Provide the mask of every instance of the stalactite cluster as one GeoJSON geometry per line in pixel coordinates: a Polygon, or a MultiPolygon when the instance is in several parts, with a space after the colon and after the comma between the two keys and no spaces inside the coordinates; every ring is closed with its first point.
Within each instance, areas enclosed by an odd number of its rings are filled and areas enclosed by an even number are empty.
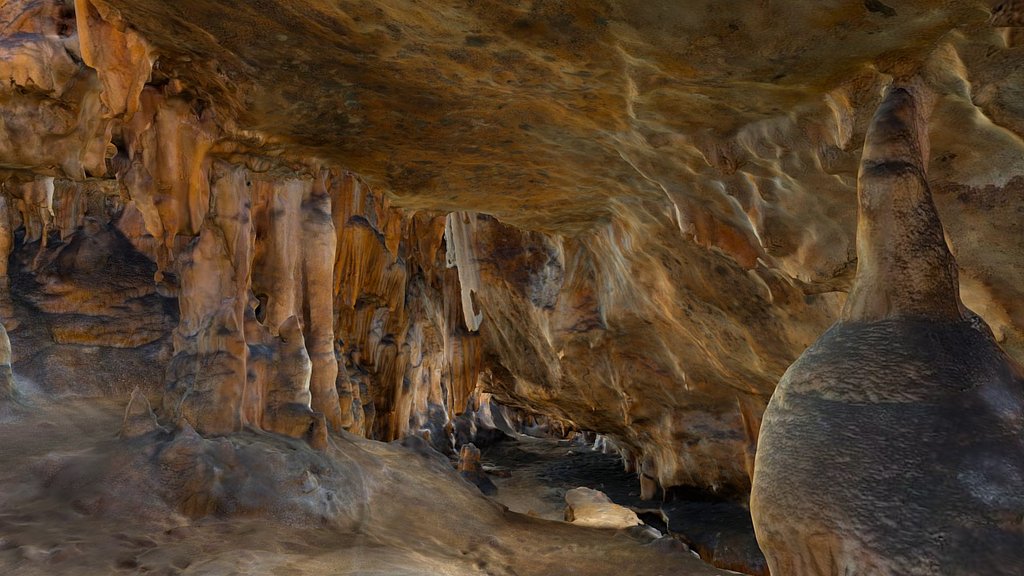
{"type": "MultiPolygon", "coordinates": [[[[476,389],[482,360],[475,332],[463,328],[458,275],[445,263],[445,215],[400,211],[345,168],[307,158],[265,154],[249,134],[230,131],[230,122],[187,86],[160,76],[151,47],[103,4],[80,0],[73,8],[54,2],[7,3],[4,34],[15,34],[19,44],[5,51],[4,123],[0,127],[5,148],[0,220],[4,321],[15,333],[17,355],[31,365],[34,341],[50,337],[53,344],[92,347],[143,350],[158,368],[133,375],[144,389],[163,392],[158,411],[171,422],[183,418],[202,433],[221,434],[251,426],[315,441],[329,428],[388,440],[430,429],[436,437],[450,434],[449,418],[463,409],[476,389]],[[48,335],[34,329],[17,332],[26,323],[45,325],[48,335]],[[8,285],[12,276],[21,289],[13,300],[8,285]],[[16,270],[5,270],[12,252],[16,270]]],[[[96,367],[101,378],[123,365],[96,367]]],[[[40,369],[40,381],[53,375],[40,369]]]]}

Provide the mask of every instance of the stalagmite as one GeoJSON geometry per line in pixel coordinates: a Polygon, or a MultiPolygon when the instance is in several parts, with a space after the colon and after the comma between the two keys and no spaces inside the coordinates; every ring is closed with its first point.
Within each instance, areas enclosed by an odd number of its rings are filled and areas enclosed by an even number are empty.
{"type": "Polygon", "coordinates": [[[783,376],[764,416],[756,456],[751,507],[758,539],[774,574],[805,576],[832,574],[911,575],[954,574],[1019,574],[1024,561],[1024,382],[1021,369],[1000,350],[985,322],[963,307],[958,292],[956,264],[947,246],[927,181],[924,107],[912,88],[890,88],[868,129],[859,176],[858,272],[842,318],[799,358],[783,376]]]}
{"type": "Polygon", "coordinates": [[[459,455],[457,469],[462,478],[475,485],[483,494],[493,495],[497,493],[497,488],[487,475],[483,468],[481,461],[481,452],[474,444],[469,443],[462,446],[459,455]]]}
{"type": "Polygon", "coordinates": [[[301,326],[296,316],[291,316],[279,326],[279,341],[276,345],[277,351],[274,357],[273,374],[266,393],[266,406],[262,426],[267,430],[296,438],[305,438],[315,447],[325,447],[327,430],[323,414],[315,412],[311,409],[310,381],[312,370],[312,364],[306,349],[301,326]]]}

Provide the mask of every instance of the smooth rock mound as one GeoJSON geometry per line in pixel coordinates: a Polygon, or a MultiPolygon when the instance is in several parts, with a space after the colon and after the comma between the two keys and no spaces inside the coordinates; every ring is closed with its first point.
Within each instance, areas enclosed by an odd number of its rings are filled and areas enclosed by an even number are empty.
{"type": "Polygon", "coordinates": [[[126,429],[136,435],[113,438],[107,432],[121,417],[117,409],[100,409],[83,399],[72,406],[46,403],[39,408],[42,421],[69,421],[75,432],[58,429],[54,434],[40,435],[32,422],[0,422],[0,433],[14,445],[0,479],[0,531],[8,543],[0,548],[0,573],[83,575],[122,573],[253,574],[286,573],[308,575],[428,574],[549,576],[568,572],[609,576],[630,573],[639,565],[649,573],[706,576],[725,574],[693,558],[683,546],[669,539],[652,541],[627,534],[589,530],[512,513],[460,480],[448,461],[419,438],[384,444],[345,434],[328,436],[327,446],[316,450],[303,440],[252,429],[225,436],[203,437],[183,419],[173,431],[146,428],[152,414],[142,394],[136,394],[126,412],[126,429]]]}

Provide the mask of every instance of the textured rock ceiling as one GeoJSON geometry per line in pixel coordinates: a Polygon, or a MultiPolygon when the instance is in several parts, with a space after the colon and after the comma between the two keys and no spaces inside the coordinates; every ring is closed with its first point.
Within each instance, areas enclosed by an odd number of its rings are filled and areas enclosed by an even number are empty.
{"type": "Polygon", "coordinates": [[[521,227],[573,234],[646,201],[677,204],[685,229],[696,201],[727,225],[761,231],[762,223],[739,222],[729,192],[746,178],[747,188],[792,187],[791,178],[805,177],[797,191],[818,196],[844,187],[865,121],[864,108],[872,108],[888,75],[906,75],[924,68],[950,98],[949,108],[971,106],[965,140],[936,146],[936,154],[959,153],[948,168],[970,185],[1004,183],[1010,166],[969,166],[985,149],[998,148],[1006,162],[1020,158],[1019,144],[981,117],[1012,127],[1007,117],[1015,112],[1016,59],[987,21],[990,13],[983,2],[901,2],[898,10],[877,2],[840,1],[736,2],[616,2],[511,1],[251,2],[114,0],[110,3],[158,49],[162,69],[204,88],[213,103],[237,107],[243,127],[261,130],[278,143],[308,147],[321,156],[343,162],[401,198],[401,205],[486,212],[521,227]],[[970,155],[966,150],[984,140],[989,146],[970,155]],[[985,93],[972,92],[969,82],[983,82],[985,93]]]}
{"type": "Polygon", "coordinates": [[[968,273],[974,304],[990,308],[990,322],[1012,337],[1011,349],[1020,350],[1021,311],[1008,306],[1019,294],[1019,270],[1013,265],[1022,241],[1015,213],[1021,204],[1018,184],[1011,182],[1024,166],[1021,50],[1009,25],[1019,24],[1012,1],[992,15],[991,2],[903,2],[893,8],[879,1],[781,2],[685,2],[235,2],[116,0],[109,3],[156,48],[159,73],[183,79],[216,107],[230,107],[241,128],[259,131],[265,147],[298,150],[343,164],[390,192],[401,207],[484,212],[519,228],[576,236],[620,219],[643,231],[651,220],[667,220],[700,246],[719,248],[749,270],[758,258],[815,292],[844,287],[853,265],[853,179],[865,122],[891,78],[920,74],[939,94],[930,162],[954,245],[968,273]]]}
{"type": "MultiPolygon", "coordinates": [[[[243,206],[248,193],[212,186],[213,177],[185,184],[209,158],[244,166],[270,180],[284,168],[315,175],[322,165],[353,170],[399,210],[389,212],[351,183],[331,188],[342,263],[334,265],[334,315],[341,292],[354,315],[318,337],[321,346],[340,334],[390,350],[349,356],[349,373],[381,375],[377,397],[397,397],[406,361],[445,348],[445,376],[481,384],[502,399],[612,436],[651,486],[689,484],[745,490],[762,409],[785,368],[837,317],[855,269],[855,173],[867,122],[893,78],[918,84],[934,97],[929,176],[960,272],[964,302],[983,316],[1009,354],[1024,360],[1024,92],[1024,54],[1013,9],[978,1],[690,1],[251,1],[77,0],[77,33],[27,29],[14,8],[3,19],[7,31],[47,35],[44,73],[26,74],[21,60],[3,60],[12,71],[1,163],[9,169],[79,182],[100,174],[69,161],[73,131],[40,112],[53,137],[15,144],[15,120],[41,102],[77,107],[81,163],[98,167],[107,143],[110,172],[147,221],[118,225],[138,248],[164,232],[169,254],[149,250],[160,270],[180,271],[173,235],[194,236],[203,228],[246,225],[203,220],[210,197],[243,206]],[[404,314],[454,318],[431,290],[447,294],[454,283],[430,268],[440,245],[438,215],[454,211],[444,227],[449,264],[457,265],[464,327],[439,321],[441,336],[411,326],[404,314]],[[391,317],[381,338],[379,316],[357,312],[371,275],[391,317]],[[161,194],[194,208],[181,226],[161,225],[161,194]],[[83,64],[96,69],[103,107],[91,95],[98,81],[68,81],[83,64]],[[159,187],[116,165],[124,157],[147,168],[159,187]],[[348,226],[358,220],[375,255],[348,226]],[[70,57],[51,49],[58,32],[70,57]],[[449,337],[457,338],[466,348],[453,356],[449,337]]],[[[197,325],[207,319],[189,299],[214,301],[199,281],[180,292],[182,315],[197,325]]],[[[270,273],[237,287],[240,311],[250,288],[283,282],[270,273]]],[[[411,413],[391,412],[390,435],[404,433],[411,413]]],[[[247,257],[230,254],[206,271],[214,276],[247,257]]]]}

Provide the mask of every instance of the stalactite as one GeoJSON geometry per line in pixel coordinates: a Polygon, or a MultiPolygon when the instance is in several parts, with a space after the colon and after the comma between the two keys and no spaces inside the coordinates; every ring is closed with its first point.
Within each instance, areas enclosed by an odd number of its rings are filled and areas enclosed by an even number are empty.
{"type": "Polygon", "coordinates": [[[286,319],[301,312],[303,301],[301,246],[303,242],[301,223],[301,208],[303,197],[312,184],[309,180],[294,178],[283,180],[267,178],[257,175],[251,179],[257,215],[253,218],[260,222],[261,229],[256,238],[256,257],[254,264],[252,289],[259,299],[266,317],[262,321],[273,334],[277,334],[279,328],[286,319]]]}
{"type": "Polygon", "coordinates": [[[106,117],[123,116],[130,119],[138,107],[138,96],[149,79],[154,59],[146,42],[133,31],[125,27],[120,21],[116,12],[103,3],[94,3],[87,0],[75,0],[75,13],[77,18],[82,60],[89,66],[97,70],[102,86],[101,99],[106,108],[106,117]]]}
{"type": "Polygon", "coordinates": [[[453,213],[448,216],[445,231],[446,244],[448,249],[447,258],[447,265],[458,268],[462,307],[466,328],[471,331],[475,331],[479,329],[483,316],[476,299],[480,289],[480,276],[471,235],[472,226],[475,221],[475,215],[468,213],[453,213]]]}
{"type": "Polygon", "coordinates": [[[389,246],[387,233],[401,224],[401,215],[388,209],[383,201],[365,189],[359,179],[344,173],[337,179],[333,217],[338,237],[338,252],[334,270],[335,287],[336,333],[343,343],[343,353],[347,358],[352,372],[367,371],[375,376],[370,392],[377,415],[375,423],[364,430],[369,434],[384,437],[394,437],[396,424],[393,414],[395,401],[394,390],[402,386],[408,354],[403,353],[399,346],[405,341],[408,325],[405,306],[408,275],[405,263],[399,260],[396,243],[389,246]]]}
{"type": "Polygon", "coordinates": [[[118,174],[143,217],[147,231],[161,242],[163,248],[156,254],[160,277],[169,268],[176,250],[175,241],[178,234],[193,236],[202,228],[210,202],[206,161],[217,131],[208,121],[199,117],[183,99],[173,96],[166,96],[161,89],[146,87],[139,96],[139,111],[123,126],[122,133],[125,147],[123,172],[118,174]]]}

